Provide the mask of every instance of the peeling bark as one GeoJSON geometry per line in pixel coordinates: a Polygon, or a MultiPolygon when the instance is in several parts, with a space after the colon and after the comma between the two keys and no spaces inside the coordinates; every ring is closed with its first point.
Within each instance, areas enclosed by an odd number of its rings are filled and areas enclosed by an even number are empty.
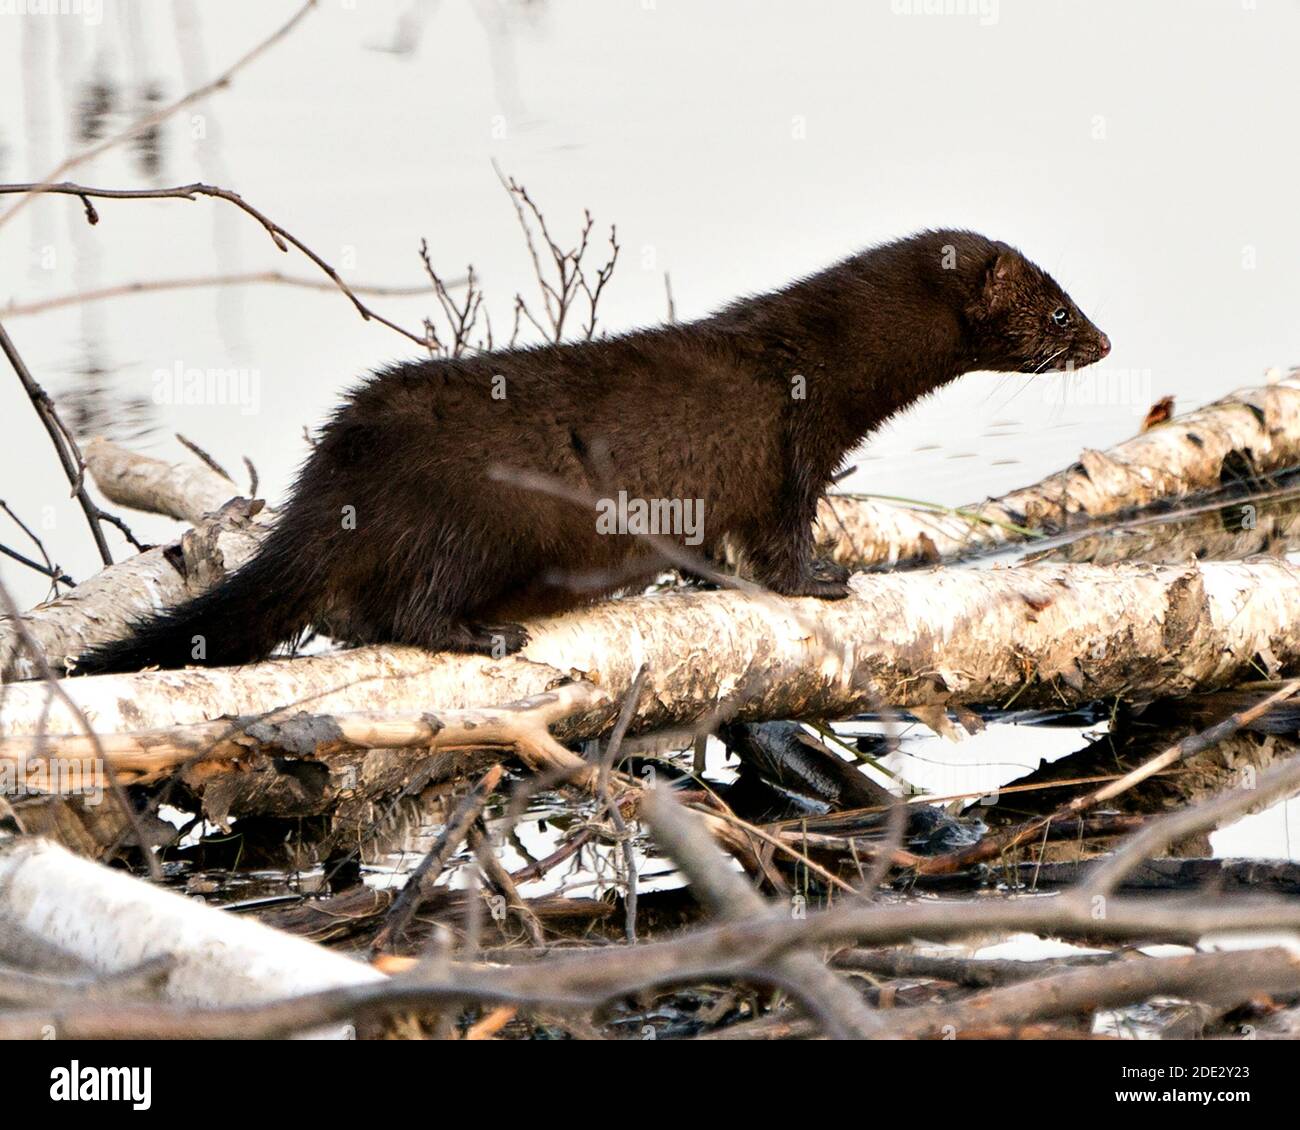
{"type": "MultiPolygon", "coordinates": [[[[971,703],[1065,706],[1115,696],[1138,700],[1227,685],[1243,677],[1300,663],[1300,566],[1268,561],[1154,566],[1037,565],[995,570],[950,570],[855,576],[851,598],[833,602],[720,592],[660,594],[611,602],[529,624],[533,639],[521,653],[501,660],[382,646],[241,667],[136,673],[69,680],[64,684],[101,734],[154,730],[294,708],[317,713],[411,713],[472,708],[527,698],[579,677],[597,685],[611,700],[558,723],[555,733],[564,741],[602,734],[643,663],[650,671],[633,723],[636,729],[688,725],[705,715],[748,721],[804,717],[841,717],[885,704],[922,710],[971,703]]],[[[0,736],[76,733],[76,724],[41,684],[12,685],[0,701],[0,736]]]]}
{"type": "Polygon", "coordinates": [[[996,499],[960,508],[966,515],[904,507],[867,499],[836,495],[823,503],[819,516],[820,551],[849,566],[928,563],[991,550],[1029,539],[1014,527],[1051,532],[1137,508],[1213,490],[1234,479],[1277,472],[1300,464],[1300,369],[1275,384],[1241,390],[1144,432],[1104,452],[1085,450],[1076,464],[1035,484],[996,499]]]}
{"type": "MultiPolygon", "coordinates": [[[[605,702],[605,695],[589,683],[570,683],[547,694],[489,709],[414,714],[318,714],[289,710],[161,730],[104,735],[96,741],[84,735],[0,737],[0,772],[33,776],[48,767],[47,781],[61,780],[80,793],[102,791],[107,787],[99,752],[126,783],[150,783],[175,771],[184,785],[202,799],[204,816],[221,825],[232,815],[308,816],[335,810],[341,803],[348,812],[372,799],[447,778],[466,768],[476,752],[514,750],[524,762],[543,770],[591,770],[579,758],[553,741],[548,728],[566,717],[605,702]]],[[[64,841],[63,828],[46,826],[64,841]]]]}
{"type": "MultiPolygon", "coordinates": [[[[123,637],[133,621],[201,593],[252,555],[274,516],[260,500],[241,499],[238,488],[204,463],[169,463],[127,450],[98,437],[83,448],[84,465],[105,497],[117,505],[176,518],[193,525],[175,542],[153,548],[107,568],[65,594],[24,614],[26,627],[55,670],[89,646],[123,637]]],[[[21,652],[17,636],[4,617],[0,617],[0,682],[33,678],[38,673],[30,658],[21,652]]]]}
{"type": "Polygon", "coordinates": [[[108,500],[118,505],[145,512],[165,515],[196,526],[203,522],[206,515],[218,511],[232,498],[242,494],[237,486],[205,464],[192,462],[170,463],[130,451],[97,436],[83,448],[83,459],[97,486],[108,500]]]}
{"type": "MultiPolygon", "coordinates": [[[[271,515],[259,500],[234,498],[198,526],[185,532],[177,543],[155,547],[101,571],[67,593],[24,614],[22,621],[55,670],[65,668],[67,660],[95,644],[125,637],[134,621],[183,601],[206,590],[252,555],[270,523],[271,515]]],[[[38,672],[30,657],[22,652],[20,642],[7,617],[0,617],[0,682],[34,678],[38,672]]]]}

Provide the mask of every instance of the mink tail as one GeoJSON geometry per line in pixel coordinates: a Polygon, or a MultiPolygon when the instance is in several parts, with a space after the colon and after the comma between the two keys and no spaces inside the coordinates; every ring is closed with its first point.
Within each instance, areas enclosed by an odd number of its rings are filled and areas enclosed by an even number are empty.
{"type": "Polygon", "coordinates": [[[212,589],[172,609],[132,624],[129,638],[96,646],[77,657],[72,672],[77,675],[135,671],[151,666],[169,669],[190,665],[213,666],[242,664],[267,657],[277,645],[300,636],[318,615],[322,601],[321,583],[290,523],[282,520],[254,557],[212,589]]]}

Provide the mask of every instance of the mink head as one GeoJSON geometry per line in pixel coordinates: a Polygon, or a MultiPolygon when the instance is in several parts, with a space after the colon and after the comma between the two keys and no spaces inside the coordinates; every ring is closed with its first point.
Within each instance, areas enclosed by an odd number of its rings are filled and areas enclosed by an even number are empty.
{"type": "Polygon", "coordinates": [[[1071,298],[1046,272],[1007,245],[997,245],[974,283],[966,311],[968,330],[976,368],[995,371],[1038,373],[1086,366],[1104,358],[1110,352],[1110,339],[1083,314],[1071,298]]]}

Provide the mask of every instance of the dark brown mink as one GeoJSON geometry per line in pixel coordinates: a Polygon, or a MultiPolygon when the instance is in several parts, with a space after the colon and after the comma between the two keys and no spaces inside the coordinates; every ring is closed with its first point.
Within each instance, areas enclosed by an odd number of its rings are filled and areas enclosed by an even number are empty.
{"type": "Polygon", "coordinates": [[[752,578],[777,593],[835,599],[848,593],[844,570],[812,561],[815,506],[848,452],[894,413],[970,370],[1037,372],[1087,366],[1108,354],[1110,342],[1051,277],[1009,245],[966,231],[939,229],[876,247],[774,292],[738,301],[709,318],[597,340],[406,363],[382,371],[356,388],[328,421],[276,525],[255,557],[209,592],[133,627],[130,638],[89,650],[74,664],[77,673],[253,662],[315,626],[346,642],[411,644],[435,650],[506,654],[528,640],[515,618],[580,604],[655,574],[665,562],[652,540],[599,523],[595,499],[700,501],[700,528],[663,531],[688,552],[707,558],[726,544],[740,548],[752,578]]]}

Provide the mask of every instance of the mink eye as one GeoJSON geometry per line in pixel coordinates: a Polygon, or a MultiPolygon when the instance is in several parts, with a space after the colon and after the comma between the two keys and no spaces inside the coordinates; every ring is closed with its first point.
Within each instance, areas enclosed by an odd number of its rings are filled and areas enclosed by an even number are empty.
{"type": "Polygon", "coordinates": [[[1058,307],[1051,315],[1053,322],[1059,327],[1064,327],[1070,322],[1070,316],[1068,310],[1064,307],[1058,307]]]}

